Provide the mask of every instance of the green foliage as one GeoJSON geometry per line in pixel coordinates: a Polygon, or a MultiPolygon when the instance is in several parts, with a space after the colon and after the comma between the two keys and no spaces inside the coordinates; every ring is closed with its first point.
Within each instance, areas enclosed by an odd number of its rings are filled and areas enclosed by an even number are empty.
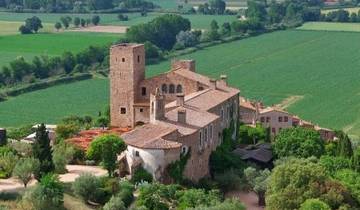
{"type": "Polygon", "coordinates": [[[274,152],[279,158],[288,156],[292,156],[305,158],[313,156],[319,157],[325,153],[324,142],[320,137],[320,134],[316,131],[306,128],[299,127],[293,128],[284,129],[276,136],[274,146],[274,152]]]}
{"type": "Polygon", "coordinates": [[[358,202],[360,202],[360,173],[354,171],[349,169],[345,169],[343,170],[337,171],[334,176],[334,177],[342,183],[349,189],[350,189],[351,193],[357,201],[358,202]]]}
{"type": "Polygon", "coordinates": [[[240,176],[243,174],[233,169],[229,169],[231,170],[226,171],[223,173],[219,174],[215,174],[214,180],[218,183],[217,184],[222,191],[225,192],[231,191],[233,190],[237,190],[242,189],[240,188],[244,186],[240,186],[245,184],[245,180],[243,180],[240,176]]]}
{"type": "Polygon", "coordinates": [[[98,161],[101,160],[103,166],[108,170],[109,176],[113,176],[112,175],[116,167],[117,155],[119,154],[126,149],[126,145],[122,139],[116,135],[111,134],[109,135],[104,135],[96,138],[96,139],[92,141],[89,148],[87,152],[87,157],[90,159],[98,161]]]}
{"type": "Polygon", "coordinates": [[[151,174],[143,168],[141,167],[137,169],[136,170],[132,176],[131,181],[131,182],[135,184],[138,183],[145,181],[146,182],[150,183],[153,181],[153,177],[152,174],[151,174]]]}
{"type": "Polygon", "coordinates": [[[125,207],[129,207],[133,201],[134,199],[133,190],[134,192],[134,185],[132,185],[129,181],[125,180],[123,182],[122,180],[119,184],[120,191],[117,194],[117,196],[121,198],[123,202],[125,207]]]}
{"type": "Polygon", "coordinates": [[[360,172],[360,147],[358,147],[355,151],[354,149],[354,153],[352,159],[351,157],[351,161],[352,167],[355,171],[360,172]]]}
{"type": "Polygon", "coordinates": [[[183,173],[186,165],[191,155],[191,150],[189,150],[186,154],[182,154],[179,161],[178,159],[177,161],[171,163],[167,166],[167,170],[170,176],[175,182],[176,183],[181,184],[184,179],[183,173]]]}
{"type": "Polygon", "coordinates": [[[179,210],[183,210],[199,206],[213,206],[220,202],[220,196],[219,191],[215,190],[213,190],[206,192],[205,190],[201,189],[190,189],[182,191],[181,191],[177,193],[177,197],[179,197],[177,209],[179,210]]]}
{"type": "Polygon", "coordinates": [[[17,127],[18,128],[12,128],[8,130],[7,135],[9,139],[12,139],[19,140],[29,135],[33,132],[32,125],[29,124],[29,125],[17,127]]]}
{"type": "Polygon", "coordinates": [[[127,30],[126,36],[130,41],[144,43],[142,42],[148,41],[154,44],[162,49],[167,49],[167,50],[171,49],[174,45],[176,41],[176,35],[181,31],[187,31],[191,29],[190,22],[189,20],[182,17],[178,15],[172,14],[166,14],[161,16],[160,16],[145,24],[141,24],[132,26],[127,30]]]}
{"type": "Polygon", "coordinates": [[[100,22],[100,16],[96,15],[92,17],[92,22],[96,27],[100,22]]]}
{"type": "Polygon", "coordinates": [[[25,200],[29,201],[33,205],[36,210],[46,210],[53,209],[55,210],[60,209],[58,210],[63,209],[63,200],[64,194],[63,196],[64,191],[63,186],[59,179],[56,175],[49,174],[42,177],[39,184],[34,187],[34,188],[27,192],[25,196],[25,200]]]}
{"type": "Polygon", "coordinates": [[[301,205],[300,210],[331,210],[331,209],[327,204],[322,201],[318,199],[308,199],[302,204],[301,205]]]}
{"type": "Polygon", "coordinates": [[[1,154],[0,155],[0,178],[9,178],[11,175],[18,159],[18,158],[14,153],[10,152],[6,152],[1,154]]]}
{"type": "Polygon", "coordinates": [[[210,207],[201,206],[193,208],[189,208],[188,210],[244,210],[246,209],[244,205],[239,201],[236,199],[228,200],[230,199],[228,199],[223,202],[210,207]]]}
{"type": "Polygon", "coordinates": [[[80,127],[78,125],[74,124],[59,124],[56,128],[56,134],[57,138],[62,139],[67,139],[78,133],[80,131],[80,127]]]}
{"type": "Polygon", "coordinates": [[[53,160],[55,168],[55,172],[58,173],[66,173],[66,166],[73,158],[75,153],[75,149],[72,146],[65,143],[62,143],[55,145],[53,149],[53,160]]]}
{"type": "Polygon", "coordinates": [[[337,155],[339,156],[348,157],[346,158],[351,158],[353,154],[352,144],[350,139],[348,135],[341,131],[340,130],[337,134],[338,139],[339,138],[337,146],[337,155]]]}
{"type": "Polygon", "coordinates": [[[336,172],[342,169],[348,169],[351,167],[351,163],[349,159],[345,158],[340,156],[341,157],[335,156],[337,157],[331,156],[327,156],[327,155],[325,156],[321,156],[320,161],[319,159],[319,164],[323,166],[326,170],[329,176],[333,176],[335,173],[336,172]]]}
{"type": "Polygon", "coordinates": [[[32,158],[23,158],[18,161],[17,162],[13,170],[13,172],[12,174],[22,182],[26,188],[29,181],[33,178],[33,174],[34,174],[39,170],[40,166],[40,161],[36,159],[32,158]]]}
{"type": "Polygon", "coordinates": [[[104,205],[103,210],[126,210],[126,209],[123,202],[121,197],[117,196],[112,196],[110,200],[104,205]]]}
{"type": "Polygon", "coordinates": [[[58,31],[62,28],[62,24],[60,22],[56,22],[54,25],[55,29],[58,31]]]}
{"type": "Polygon", "coordinates": [[[257,124],[255,128],[245,125],[240,125],[239,128],[239,140],[241,144],[256,144],[262,141],[267,142],[271,141],[270,140],[269,130],[261,125],[262,124],[257,124]]]}
{"type": "Polygon", "coordinates": [[[36,179],[39,180],[46,174],[54,171],[55,167],[54,166],[51,146],[50,145],[50,140],[48,134],[48,132],[44,124],[42,124],[37,128],[36,132],[35,141],[33,144],[33,157],[39,160],[40,162],[40,167],[35,176],[36,179]]]}
{"type": "Polygon", "coordinates": [[[72,185],[72,189],[75,195],[79,197],[84,201],[87,202],[96,200],[96,196],[98,195],[98,190],[101,186],[101,183],[99,179],[93,175],[88,173],[85,173],[76,178],[73,184],[72,185]]]}

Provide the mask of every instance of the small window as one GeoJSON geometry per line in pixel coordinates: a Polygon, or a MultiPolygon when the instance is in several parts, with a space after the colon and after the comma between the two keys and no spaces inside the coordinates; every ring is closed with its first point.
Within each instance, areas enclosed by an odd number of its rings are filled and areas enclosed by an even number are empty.
{"type": "Polygon", "coordinates": [[[273,134],[274,133],[276,132],[276,129],[274,128],[271,129],[273,134]]]}
{"type": "Polygon", "coordinates": [[[261,117],[260,120],[263,124],[265,122],[265,118],[263,117],[261,117]]]}
{"type": "Polygon", "coordinates": [[[169,92],[170,94],[175,93],[175,85],[171,84],[169,86],[169,92]]]}
{"type": "Polygon", "coordinates": [[[266,117],[266,122],[270,122],[271,117],[270,119],[270,117],[266,117]]]}
{"type": "Polygon", "coordinates": [[[140,108],[140,112],[143,112],[143,108],[140,108]]]}
{"type": "Polygon", "coordinates": [[[137,59],[138,63],[140,63],[140,56],[138,54],[137,59]]]}
{"type": "Polygon", "coordinates": [[[120,113],[122,114],[126,114],[126,108],[122,107],[121,106],[120,113]]]}
{"type": "Polygon", "coordinates": [[[284,122],[288,122],[288,116],[284,116],[284,122]]]}
{"type": "Polygon", "coordinates": [[[200,91],[204,90],[204,88],[200,86],[199,88],[198,86],[198,91],[200,91]]]}
{"type": "Polygon", "coordinates": [[[209,128],[209,139],[212,139],[213,137],[213,125],[210,125],[209,128]]]}
{"type": "Polygon", "coordinates": [[[146,87],[142,87],[141,91],[142,89],[141,93],[142,91],[142,96],[146,96],[146,87]]]}
{"type": "Polygon", "coordinates": [[[279,122],[282,122],[283,120],[284,119],[280,116],[278,119],[279,122]]]}
{"type": "Polygon", "coordinates": [[[141,156],[139,154],[139,151],[135,151],[135,156],[137,157],[141,156]]]}
{"type": "Polygon", "coordinates": [[[125,62],[125,58],[122,58],[122,62],[125,62]]]}
{"type": "Polygon", "coordinates": [[[182,86],[181,85],[177,85],[176,92],[178,93],[182,93],[182,86]]]}
{"type": "Polygon", "coordinates": [[[162,84],[161,89],[163,93],[167,93],[167,85],[166,84],[162,84]]]}
{"type": "Polygon", "coordinates": [[[221,111],[220,115],[222,122],[224,119],[224,110],[222,108],[221,111]]]}
{"type": "Polygon", "coordinates": [[[204,130],[204,138],[205,142],[207,142],[208,136],[208,130],[206,127],[204,130]]]}

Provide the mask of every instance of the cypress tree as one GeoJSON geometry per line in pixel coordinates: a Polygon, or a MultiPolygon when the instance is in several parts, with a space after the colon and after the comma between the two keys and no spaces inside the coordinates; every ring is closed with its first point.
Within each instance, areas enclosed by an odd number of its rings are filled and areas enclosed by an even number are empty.
{"type": "Polygon", "coordinates": [[[352,144],[350,139],[347,134],[343,133],[345,132],[340,132],[339,136],[338,134],[339,140],[339,142],[337,148],[337,155],[340,156],[344,157],[351,158],[353,154],[352,144]]]}
{"type": "Polygon", "coordinates": [[[40,170],[35,173],[35,177],[38,181],[39,180],[45,175],[48,173],[53,172],[55,168],[54,165],[52,158],[52,150],[50,145],[50,141],[48,133],[44,124],[42,124],[37,128],[36,133],[35,141],[33,145],[33,156],[40,161],[40,165],[39,169],[40,170]]]}

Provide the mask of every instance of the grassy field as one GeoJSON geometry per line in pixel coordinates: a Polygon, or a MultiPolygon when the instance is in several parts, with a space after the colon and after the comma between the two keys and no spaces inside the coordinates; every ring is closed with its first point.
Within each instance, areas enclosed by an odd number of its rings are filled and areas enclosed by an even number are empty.
{"type": "MultiPolygon", "coordinates": [[[[31,17],[35,15],[37,16],[45,23],[53,24],[59,21],[62,16],[69,16],[73,18],[76,17],[87,18],[91,18],[94,14],[69,14],[53,13],[49,14],[41,13],[37,14],[31,13],[16,13],[0,12],[0,21],[10,21],[23,22],[27,18],[31,17]]],[[[119,21],[116,14],[99,14],[101,20],[100,25],[118,25],[129,26],[141,23],[147,22],[162,14],[160,13],[148,13],[148,15],[144,17],[141,16],[140,13],[128,13],[129,21],[119,21]]],[[[210,29],[210,22],[215,19],[221,26],[225,22],[231,22],[236,20],[236,16],[220,15],[183,15],[183,17],[187,18],[192,22],[192,27],[196,29],[210,29]]]]}
{"type": "MultiPolygon", "coordinates": [[[[25,23],[22,22],[16,22],[4,21],[0,21],[0,36],[5,35],[19,34],[18,28],[25,23]]],[[[53,24],[43,24],[43,26],[44,28],[39,31],[41,32],[53,32],[54,30],[53,24]]]]}
{"type": "Polygon", "coordinates": [[[322,22],[307,22],[297,29],[304,30],[311,30],[330,31],[347,31],[360,32],[360,23],[340,23],[322,22]]]}
{"type": "Polygon", "coordinates": [[[3,66],[17,57],[22,56],[27,59],[32,59],[36,55],[47,55],[52,56],[61,55],[65,51],[78,52],[86,48],[91,45],[98,46],[102,46],[106,44],[109,44],[119,39],[120,35],[118,34],[92,33],[78,32],[68,32],[64,33],[48,33],[25,35],[18,35],[0,36],[0,66],[3,66]]]}
{"type": "MultiPolygon", "coordinates": [[[[296,96],[301,99],[287,108],[305,119],[326,127],[344,129],[353,134],[360,135],[360,84],[358,67],[360,63],[359,33],[344,32],[310,31],[293,30],[272,33],[230,43],[212,47],[181,57],[196,59],[198,72],[214,77],[219,77],[220,74],[227,74],[231,85],[240,88],[243,96],[260,99],[269,105],[279,103],[288,98],[296,96]]],[[[54,87],[32,93],[22,95],[5,102],[0,103],[0,126],[13,126],[26,123],[43,121],[49,123],[55,122],[63,116],[71,114],[96,114],[108,101],[108,84],[106,80],[95,79],[67,85],[54,87]]],[[[166,61],[156,65],[148,66],[147,71],[147,76],[155,75],[168,70],[170,61],[166,61]]]]}

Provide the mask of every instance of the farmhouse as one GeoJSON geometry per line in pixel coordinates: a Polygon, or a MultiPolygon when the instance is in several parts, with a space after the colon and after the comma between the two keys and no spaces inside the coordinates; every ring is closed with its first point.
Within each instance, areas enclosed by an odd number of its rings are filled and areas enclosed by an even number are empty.
{"type": "Polygon", "coordinates": [[[167,175],[167,168],[169,164],[183,157],[188,156],[183,175],[194,182],[209,174],[208,162],[211,153],[221,142],[223,129],[229,128],[232,123],[236,125],[239,114],[239,90],[228,86],[225,74],[218,80],[212,79],[196,73],[195,61],[191,60],[173,61],[170,71],[151,78],[145,78],[145,54],[144,45],[138,44],[120,44],[110,47],[110,97],[111,127],[132,128],[133,130],[121,135],[128,147],[121,159],[126,165],[127,172],[131,174],[140,166],[152,174],[155,179],[164,182],[170,181],[167,175]]]}
{"type": "Polygon", "coordinates": [[[272,136],[276,136],[282,129],[299,126],[302,127],[313,129],[319,132],[322,139],[327,140],[333,140],[335,137],[335,132],[329,129],[320,127],[310,122],[306,121],[279,108],[275,106],[271,107],[265,107],[262,103],[258,102],[251,101],[244,98],[240,97],[240,105],[239,118],[242,123],[249,125],[254,125],[257,123],[261,123],[263,127],[269,128],[272,136]]]}

